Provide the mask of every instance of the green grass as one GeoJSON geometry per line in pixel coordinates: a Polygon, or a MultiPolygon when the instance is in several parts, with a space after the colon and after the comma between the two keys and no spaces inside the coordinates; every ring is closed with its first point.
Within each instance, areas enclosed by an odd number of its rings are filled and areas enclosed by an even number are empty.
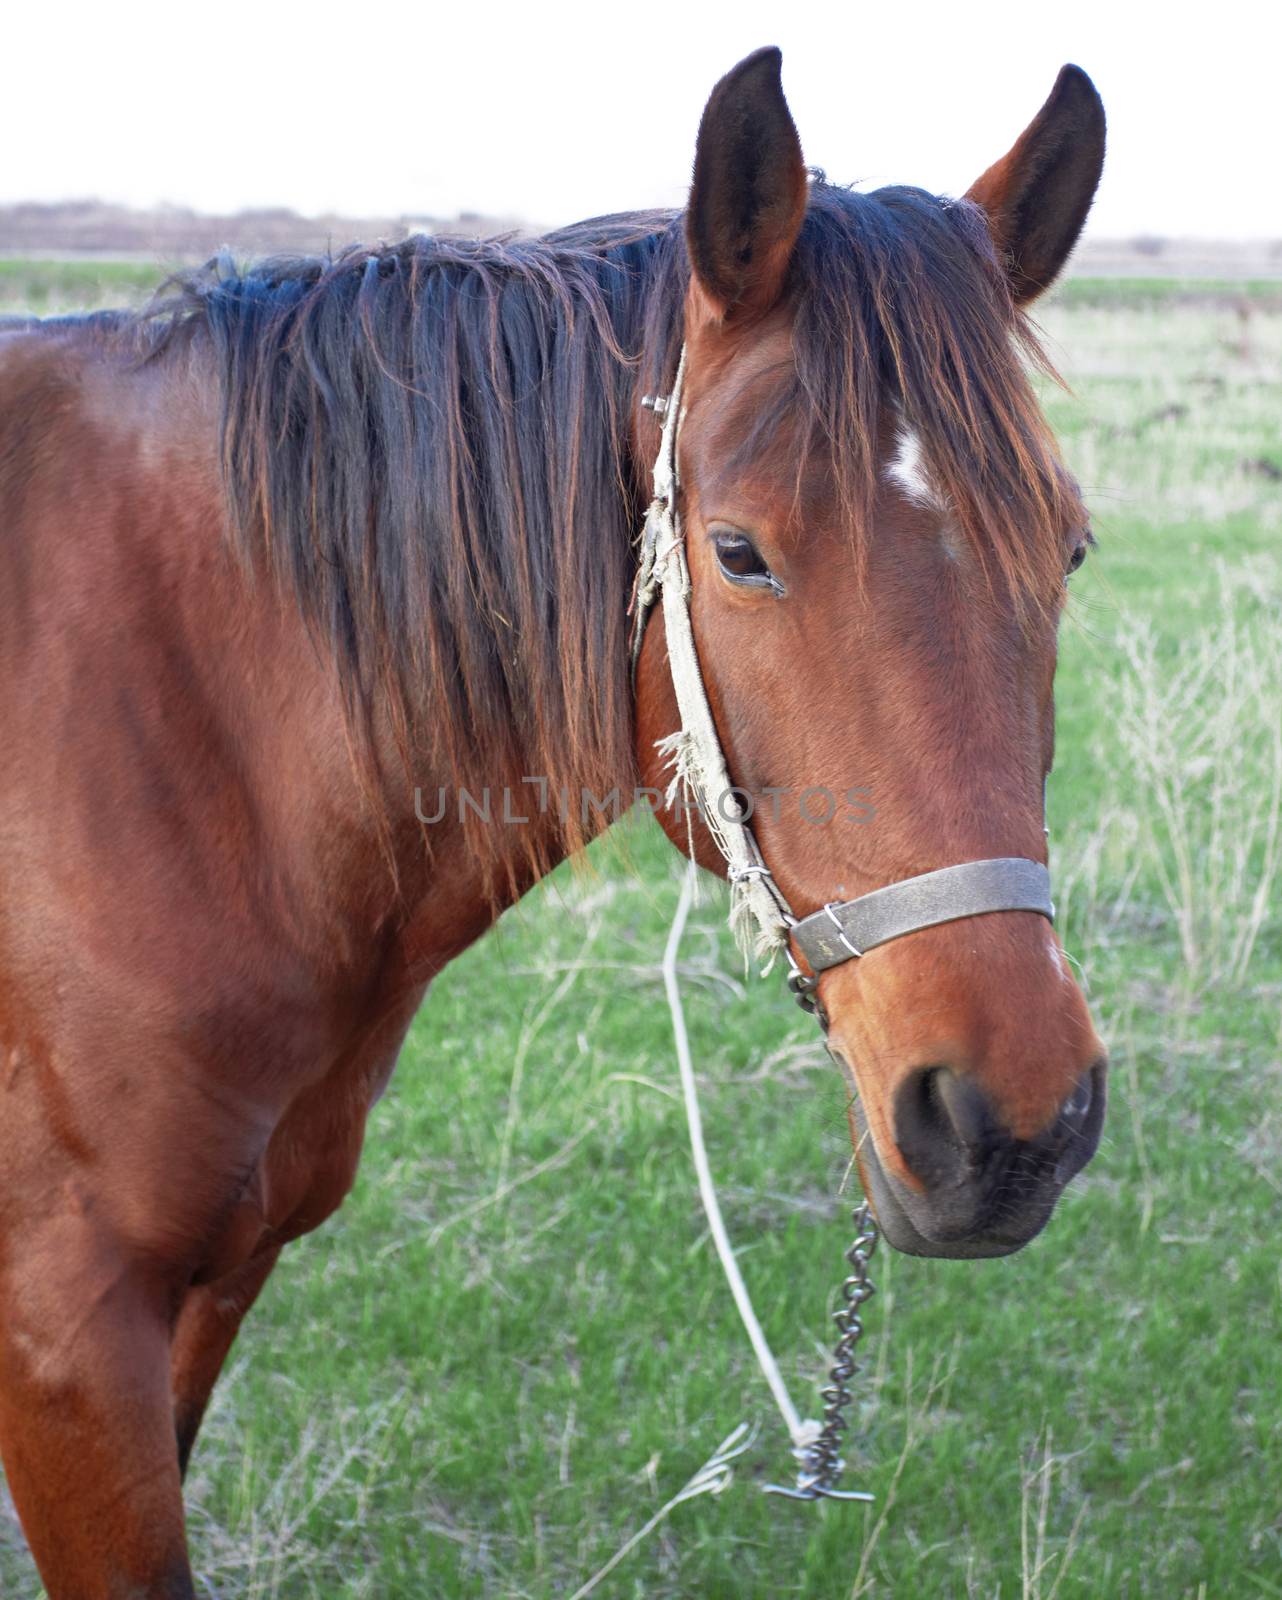
{"type": "MultiPolygon", "coordinates": [[[[1085,965],[1095,1011],[1114,1055],[1111,1108],[1102,1148],[1040,1239],[1007,1261],[952,1264],[881,1255],[847,1475],[877,1493],[876,1506],[795,1507],[757,1492],[790,1469],[786,1444],[718,1271],[695,1194],[657,965],[679,883],[677,858],[648,828],[596,853],[595,874],[559,873],[437,981],[372,1125],[357,1191],[334,1222],[288,1251],[234,1354],[194,1461],[188,1499],[197,1568],[222,1600],[569,1596],[665,1503],[742,1419],[762,1430],[725,1494],[681,1504],[594,1593],[614,1597],[1005,1597],[1250,1596],[1282,1593],[1282,1413],[1278,1244],[1282,1223],[1282,889],[1268,896],[1246,970],[1217,974],[1269,855],[1270,730],[1282,723],[1282,485],[1257,463],[1281,462],[1282,316],[1200,304],[1083,304],[1068,296],[1044,316],[1074,393],[1049,393],[1051,413],[1093,504],[1100,546],[1074,583],[1059,676],[1060,737],[1050,814],[1066,945],[1085,965]],[[1181,684],[1201,670],[1199,697],[1184,716],[1145,706],[1146,687],[1181,684]],[[1189,884],[1162,885],[1179,840],[1192,841],[1189,884]]],[[[685,989],[712,1161],[752,1293],[796,1400],[812,1411],[848,1229],[844,1089],[778,978],[743,980],[713,891],[687,934],[685,989]]],[[[33,1592],[16,1532],[0,1518],[0,1592],[33,1592]]]]}
{"type": "Polygon", "coordinates": [[[96,259],[47,261],[20,259],[0,259],[0,314],[29,314],[43,315],[144,302],[166,275],[160,265],[144,262],[101,260],[96,259]]]}
{"type": "Polygon", "coordinates": [[[1244,279],[1225,279],[1186,277],[1097,277],[1069,276],[1053,290],[1054,303],[1067,307],[1103,305],[1116,310],[1137,306],[1206,305],[1231,307],[1243,302],[1277,310],[1282,308],[1282,278],[1244,279]]]}

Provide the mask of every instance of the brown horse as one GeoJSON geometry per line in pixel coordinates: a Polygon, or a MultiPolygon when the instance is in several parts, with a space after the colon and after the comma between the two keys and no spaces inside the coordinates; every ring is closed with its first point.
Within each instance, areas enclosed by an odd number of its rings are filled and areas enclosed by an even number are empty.
{"type": "MultiPolygon", "coordinates": [[[[283,1245],[326,1219],[352,1185],[366,1121],[431,978],[601,821],[586,799],[665,779],[654,744],[678,725],[661,616],[650,621],[633,687],[626,611],[657,423],[639,404],[689,353],[680,467],[697,647],[731,777],[748,791],[866,791],[876,815],[868,827],[805,826],[789,803],[757,812],[764,857],[800,914],[937,866],[1009,853],[1044,861],[1043,783],[1051,763],[1056,629],[1066,577],[1088,545],[1086,518],[1036,405],[1021,358],[1039,353],[1020,309],[1055,277],[1081,230],[1103,163],[1103,111],[1088,78],[1070,66],[1020,141],[957,202],[905,188],[853,194],[808,174],[780,86],[778,51],[764,50],[719,83],[704,112],[687,212],[589,222],[542,239],[476,243],[421,238],[333,259],[211,265],[147,315],[67,319],[9,329],[0,341],[0,1313],[0,1448],[23,1525],[52,1600],[192,1596],[179,1481],[217,1373],[283,1245]],[[452,801],[426,826],[414,795],[506,789],[535,803],[490,816],[452,801]]],[[[868,1124],[860,1158],[890,1242],[937,1256],[1001,1254],[1029,1240],[1096,1145],[1104,1101],[1102,1049],[1049,923],[1023,911],[926,928],[826,973],[819,992],[868,1124]]],[[[698,826],[695,854],[721,865],[698,826]]],[[[685,846],[687,818],[664,820],[685,846]]]]}

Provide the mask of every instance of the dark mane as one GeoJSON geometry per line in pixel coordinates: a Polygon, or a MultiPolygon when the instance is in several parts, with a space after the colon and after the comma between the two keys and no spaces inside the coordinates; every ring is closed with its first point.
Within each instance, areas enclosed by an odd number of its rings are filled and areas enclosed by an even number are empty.
{"type": "MultiPolygon", "coordinates": [[[[634,461],[629,440],[637,394],[671,383],[688,268],[679,217],[652,215],[599,219],[538,239],[472,241],[425,237],[326,258],[273,258],[242,272],[222,258],[177,283],[173,296],[149,313],[159,352],[184,334],[209,338],[223,387],[223,459],[235,533],[246,553],[265,560],[336,655],[356,714],[387,707],[409,757],[426,743],[438,759],[417,781],[471,789],[541,776],[571,796],[560,838],[548,842],[530,828],[478,828],[473,844],[498,878],[520,878],[587,834],[577,797],[634,783],[625,614],[648,461],[634,461]]],[[[793,271],[797,389],[814,441],[833,453],[852,530],[867,529],[882,408],[893,400],[911,420],[969,538],[1020,593],[1044,592],[1059,481],[1053,448],[1020,361],[1020,350],[1039,359],[973,207],[898,188],[860,196],[815,180],[793,271]]]]}

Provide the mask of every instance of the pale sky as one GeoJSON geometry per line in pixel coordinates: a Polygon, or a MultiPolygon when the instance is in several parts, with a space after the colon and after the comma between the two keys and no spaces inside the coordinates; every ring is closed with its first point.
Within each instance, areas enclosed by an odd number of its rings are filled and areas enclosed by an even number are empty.
{"type": "Polygon", "coordinates": [[[538,0],[507,13],[492,0],[196,3],[12,6],[1,27],[0,201],[97,197],[139,205],[172,202],[210,211],[283,205],[308,213],[451,215],[465,209],[552,225],[605,211],[683,203],[699,114],[713,82],[739,58],[764,43],[784,48],[784,84],[808,161],[843,183],[907,182],[956,194],[1007,148],[1041,104],[1061,63],[1072,59],[1094,76],[1110,118],[1109,160],[1090,229],[1101,238],[1151,234],[1239,238],[1282,237],[1282,132],[1278,72],[1282,11],[1276,3],[1140,4],[1078,0],[1066,5],[962,0],[871,5],[809,0],[636,0],[588,5],[538,0]]]}

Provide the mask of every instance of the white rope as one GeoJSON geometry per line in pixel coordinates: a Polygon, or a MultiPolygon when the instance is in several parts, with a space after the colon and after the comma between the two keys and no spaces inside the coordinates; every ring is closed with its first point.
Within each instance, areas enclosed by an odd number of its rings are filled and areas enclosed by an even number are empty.
{"type": "Polygon", "coordinates": [[[658,746],[669,757],[674,780],[666,801],[668,805],[683,787],[728,865],[731,896],[730,926],[746,956],[752,953],[766,960],[766,971],[776,954],[787,946],[789,918],[757,849],[730,778],[700,669],[690,610],[691,584],[676,498],[677,488],[677,439],[683,415],[683,395],[686,355],[683,348],[665,411],[661,441],[653,470],[653,495],[642,543],[646,550],[636,600],[640,617],[661,594],[669,668],[680,717],[679,730],[658,746]]]}
{"type": "Polygon", "coordinates": [[[794,1453],[800,1459],[817,1438],[821,1427],[817,1421],[801,1418],[791,1400],[777,1364],[757,1318],[723,1220],[703,1138],[702,1121],[676,967],[680,943],[695,894],[697,866],[690,861],[666,945],[662,968],[665,990],[669,1004],[682,1089],[700,1195],[716,1250],[736,1305],[760,1367],[791,1437],[794,1453]]]}
{"type": "Polygon", "coordinates": [[[683,543],[674,538],[660,567],[662,603],[671,677],[681,719],[680,731],[667,742],[675,781],[701,802],[700,816],[730,869],[731,903],[730,927],[744,952],[770,960],[787,943],[788,929],[779,907],[756,868],[762,864],[753,847],[728,772],[699,666],[689,606],[689,578],[683,543]]]}
{"type": "MultiPolygon", "coordinates": [[[[684,347],[665,413],[661,442],[653,470],[654,494],[642,543],[647,551],[638,583],[637,602],[641,618],[661,590],[669,668],[680,715],[679,731],[658,745],[668,757],[673,775],[669,804],[684,786],[689,800],[699,800],[701,817],[727,863],[731,892],[731,927],[742,948],[755,941],[757,954],[769,957],[787,945],[789,920],[739,807],[703,683],[690,612],[690,579],[676,505],[677,474],[676,443],[681,420],[685,354],[684,347]]],[[[695,893],[697,867],[691,858],[667,942],[662,967],[699,1192],[717,1254],[756,1358],[790,1435],[795,1456],[803,1463],[821,1431],[820,1423],[799,1417],[752,1305],[723,1220],[703,1138],[702,1121],[676,967],[678,951],[695,893]]]]}

